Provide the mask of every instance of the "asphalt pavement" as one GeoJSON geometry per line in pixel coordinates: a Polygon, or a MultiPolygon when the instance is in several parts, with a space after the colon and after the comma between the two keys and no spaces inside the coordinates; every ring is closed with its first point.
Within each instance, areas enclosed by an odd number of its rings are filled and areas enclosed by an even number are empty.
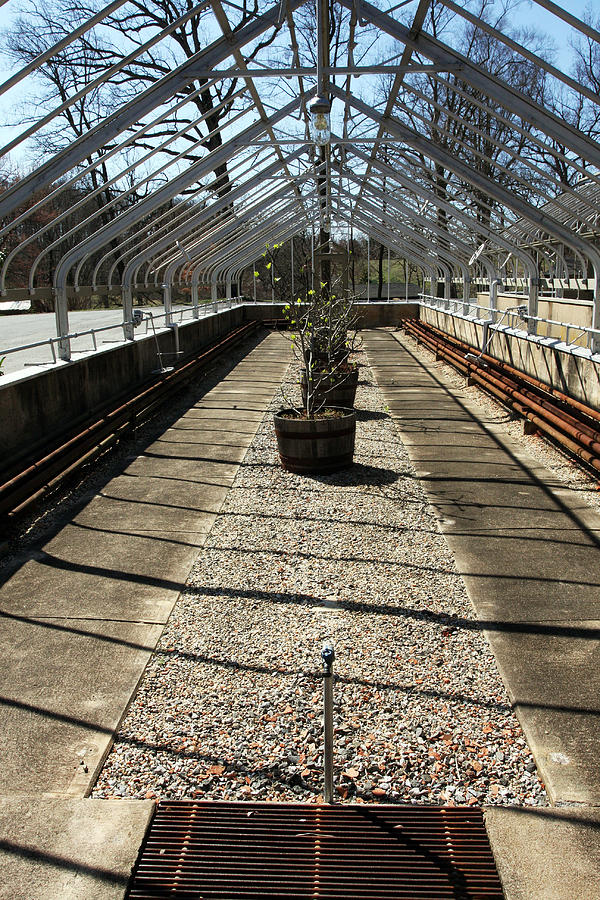
{"type": "MultiPolygon", "coordinates": [[[[6,375],[21,372],[25,369],[44,367],[55,364],[50,343],[9,354],[6,350],[55,338],[57,334],[55,313],[21,313],[0,316],[0,358],[5,357],[2,370],[6,375]]],[[[123,310],[117,309],[73,311],[69,313],[69,325],[71,334],[77,334],[95,329],[108,329],[96,334],[96,345],[99,350],[124,339],[122,326],[123,310]]],[[[72,353],[74,358],[94,350],[94,338],[90,333],[72,339],[72,353]]],[[[152,314],[155,318],[155,327],[164,328],[163,307],[141,307],[142,311],[152,314]]],[[[151,322],[147,319],[136,330],[136,337],[144,337],[152,332],[151,322]]],[[[179,321],[180,310],[187,313],[185,320],[190,316],[190,306],[177,306],[173,308],[174,321],[179,321]]]]}

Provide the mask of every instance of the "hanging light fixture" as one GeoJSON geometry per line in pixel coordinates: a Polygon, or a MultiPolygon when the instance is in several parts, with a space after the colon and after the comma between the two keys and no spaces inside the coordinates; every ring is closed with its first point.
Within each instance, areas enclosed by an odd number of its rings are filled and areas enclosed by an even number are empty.
{"type": "Polygon", "coordinates": [[[324,146],[328,144],[330,140],[331,134],[330,114],[331,108],[330,102],[325,96],[317,95],[309,104],[308,109],[310,120],[310,128],[311,138],[318,146],[324,146]]]}

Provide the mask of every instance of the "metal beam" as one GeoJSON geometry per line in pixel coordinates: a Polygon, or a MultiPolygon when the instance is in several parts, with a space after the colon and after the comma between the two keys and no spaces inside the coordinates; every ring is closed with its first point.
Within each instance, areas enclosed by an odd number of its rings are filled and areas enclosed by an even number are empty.
{"type": "MultiPolygon", "coordinates": [[[[384,125],[387,131],[428,158],[437,162],[489,196],[548,233],[560,238],[564,243],[583,253],[600,273],[600,253],[588,242],[582,240],[569,229],[564,227],[560,222],[529,203],[473,169],[442,148],[411,129],[399,120],[391,116],[384,119],[365,103],[357,98],[351,97],[347,102],[367,116],[384,125]]],[[[342,90],[332,86],[332,93],[336,96],[343,97],[342,90]]]]}
{"type": "MultiPolygon", "coordinates": [[[[0,195],[0,217],[5,216],[27,200],[30,195],[47,186],[139,121],[149,112],[161,106],[193,81],[196,76],[196,70],[211,69],[231,56],[232,44],[240,48],[276,25],[279,7],[277,3],[265,14],[254,19],[236,32],[233,39],[224,36],[218,39],[206,49],[199,52],[95,126],[28,176],[22,179],[13,187],[0,195]]],[[[292,10],[298,8],[306,0],[287,0],[292,10]]]]}
{"type": "MultiPolygon", "coordinates": [[[[361,9],[364,17],[385,32],[431,60],[437,66],[461,66],[461,79],[476,87],[486,96],[492,98],[509,110],[515,113],[595,166],[600,166],[600,145],[521,92],[491,75],[458,52],[421,31],[413,37],[406,27],[380,11],[365,0],[361,0],[361,9]]],[[[350,9],[354,0],[338,0],[343,5],[350,9]]]]}
{"type": "MultiPolygon", "coordinates": [[[[109,241],[180,193],[189,185],[197,181],[229,159],[238,151],[244,148],[247,139],[253,139],[266,130],[266,124],[261,121],[249,126],[246,130],[181,173],[161,188],[151,194],[79,244],[64,256],[57,267],[54,278],[55,286],[60,290],[66,283],[66,276],[71,267],[82,255],[91,253],[100,248],[109,241]]],[[[299,107],[301,100],[295,99],[270,117],[273,124],[299,107]]]]}

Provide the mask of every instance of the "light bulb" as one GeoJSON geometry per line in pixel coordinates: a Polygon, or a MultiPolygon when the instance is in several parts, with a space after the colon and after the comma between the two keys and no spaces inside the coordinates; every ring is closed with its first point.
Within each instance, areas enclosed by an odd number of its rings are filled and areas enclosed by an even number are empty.
{"type": "Polygon", "coordinates": [[[328,144],[331,136],[330,119],[330,102],[326,97],[318,96],[313,99],[308,108],[310,119],[310,127],[311,137],[314,142],[321,146],[328,144]]]}

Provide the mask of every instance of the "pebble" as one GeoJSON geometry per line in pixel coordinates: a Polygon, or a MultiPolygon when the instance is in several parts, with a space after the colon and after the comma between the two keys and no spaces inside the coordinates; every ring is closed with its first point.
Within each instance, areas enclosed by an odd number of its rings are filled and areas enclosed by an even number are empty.
{"type": "MultiPolygon", "coordinates": [[[[336,652],[334,698],[336,792],[339,801],[547,805],[546,795],[497,669],[433,511],[424,496],[399,434],[365,365],[357,393],[358,413],[355,466],[333,475],[308,478],[286,472],[279,466],[271,414],[283,401],[276,398],[242,464],[142,680],[91,796],[95,797],[309,801],[322,800],[322,686],[320,652],[323,641],[332,640],[336,652]]],[[[288,396],[296,389],[296,370],[291,366],[284,389],[288,396]]]]}

